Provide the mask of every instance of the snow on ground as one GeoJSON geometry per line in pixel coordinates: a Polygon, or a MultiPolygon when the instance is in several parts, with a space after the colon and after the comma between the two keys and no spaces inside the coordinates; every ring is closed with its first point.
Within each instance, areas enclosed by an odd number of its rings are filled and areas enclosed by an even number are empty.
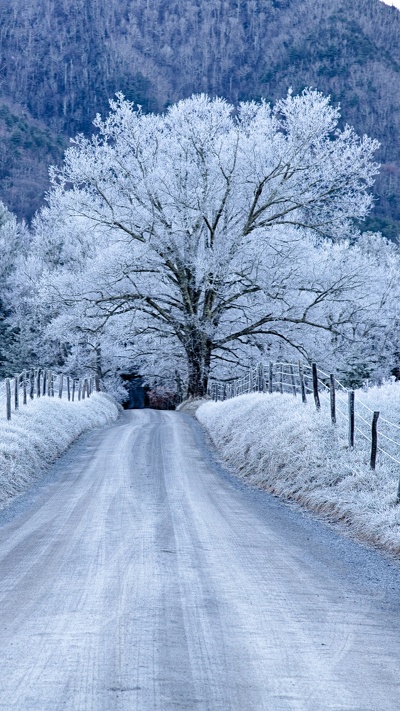
{"type": "MultiPolygon", "coordinates": [[[[336,426],[331,424],[328,399],[323,396],[321,411],[316,411],[313,402],[302,403],[299,397],[276,393],[245,395],[222,402],[208,402],[200,406],[196,413],[198,420],[205,426],[225,463],[249,483],[287,499],[294,500],[334,521],[346,524],[351,532],[360,539],[380,545],[393,552],[400,554],[400,506],[396,502],[400,465],[378,451],[376,472],[370,470],[370,445],[356,429],[355,450],[348,448],[348,425],[344,403],[340,401],[336,426]]],[[[381,418],[400,424],[400,384],[392,383],[365,391],[356,391],[356,411],[368,420],[369,413],[361,404],[380,412],[382,431],[389,432],[392,438],[400,441],[400,431],[388,428],[381,418]]],[[[382,434],[378,441],[383,447],[385,442],[382,434]]],[[[397,458],[400,459],[400,445],[397,449],[397,458]]],[[[391,443],[393,453],[397,447],[391,443]]]]}
{"type": "Polygon", "coordinates": [[[118,408],[111,398],[102,393],[96,393],[82,401],[69,402],[65,399],[42,397],[28,402],[26,406],[21,405],[20,409],[12,414],[11,422],[0,418],[0,508],[4,508],[16,495],[24,491],[59,455],[63,453],[80,434],[93,428],[106,425],[118,418],[118,408]]]}

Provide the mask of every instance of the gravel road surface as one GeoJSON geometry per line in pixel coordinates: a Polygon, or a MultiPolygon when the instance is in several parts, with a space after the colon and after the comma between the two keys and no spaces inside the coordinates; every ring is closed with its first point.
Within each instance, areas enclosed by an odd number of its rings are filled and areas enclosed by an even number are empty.
{"type": "Polygon", "coordinates": [[[169,711],[173,709],[213,711],[400,711],[400,567],[347,540],[317,521],[263,493],[247,489],[214,463],[197,422],[184,413],[147,411],[125,412],[114,426],[85,435],[53,468],[44,480],[0,515],[0,709],[11,711],[169,711]]]}

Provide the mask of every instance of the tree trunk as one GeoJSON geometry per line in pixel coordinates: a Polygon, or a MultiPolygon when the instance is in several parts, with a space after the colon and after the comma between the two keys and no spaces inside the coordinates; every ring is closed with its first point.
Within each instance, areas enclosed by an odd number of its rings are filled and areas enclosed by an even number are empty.
{"type": "Polygon", "coordinates": [[[102,372],[102,360],[101,347],[98,343],[95,348],[95,388],[97,393],[101,390],[102,372]]]}
{"type": "Polygon", "coordinates": [[[204,397],[207,392],[207,388],[210,369],[211,355],[212,350],[211,345],[207,340],[205,343],[203,338],[199,337],[191,341],[191,347],[187,350],[188,364],[188,382],[187,397],[204,397]]]}

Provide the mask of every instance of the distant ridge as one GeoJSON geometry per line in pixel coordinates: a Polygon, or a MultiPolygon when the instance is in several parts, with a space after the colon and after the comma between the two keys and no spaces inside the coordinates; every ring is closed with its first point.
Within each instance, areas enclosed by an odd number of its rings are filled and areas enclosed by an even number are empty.
{"type": "Polygon", "coordinates": [[[389,236],[396,236],[400,220],[400,12],[378,0],[246,0],[60,0],[56,3],[40,0],[9,0],[0,8],[1,56],[0,133],[0,198],[21,216],[30,217],[41,203],[46,189],[48,163],[60,161],[69,137],[80,131],[90,133],[95,112],[108,112],[108,100],[118,90],[147,110],[160,111],[176,100],[200,91],[223,96],[234,102],[263,96],[272,101],[285,94],[289,85],[297,92],[305,86],[312,86],[331,94],[334,102],[340,102],[344,119],[361,133],[365,132],[379,139],[382,145],[378,158],[382,163],[382,174],[377,183],[378,201],[369,226],[382,229],[389,236]]]}

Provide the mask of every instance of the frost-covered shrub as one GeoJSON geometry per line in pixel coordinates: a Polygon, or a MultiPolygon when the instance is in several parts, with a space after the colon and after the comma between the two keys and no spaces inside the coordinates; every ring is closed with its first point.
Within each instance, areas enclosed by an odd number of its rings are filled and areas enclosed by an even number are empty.
{"type": "Polygon", "coordinates": [[[164,409],[171,410],[175,409],[177,401],[177,397],[176,393],[162,386],[158,386],[149,391],[148,394],[149,404],[151,408],[158,409],[164,409]]]}
{"type": "MultiPolygon", "coordinates": [[[[197,418],[207,429],[225,463],[251,484],[268,490],[277,495],[294,500],[335,520],[344,522],[362,539],[374,541],[400,553],[400,506],[395,504],[400,468],[397,464],[378,451],[378,460],[375,473],[369,467],[370,449],[369,442],[356,432],[355,450],[349,450],[347,438],[347,420],[341,412],[337,413],[337,425],[333,426],[330,421],[329,402],[323,398],[321,411],[317,413],[312,402],[303,405],[300,398],[276,393],[271,395],[252,394],[217,403],[209,402],[200,406],[196,413],[197,418]]],[[[356,409],[367,419],[369,414],[361,405],[361,401],[372,410],[380,410],[381,416],[395,423],[400,423],[400,383],[356,392],[356,409]]],[[[339,400],[338,404],[343,413],[345,404],[339,400]]]]}
{"type": "Polygon", "coordinates": [[[11,422],[0,418],[0,508],[6,506],[12,498],[27,488],[58,456],[62,454],[79,435],[88,430],[108,424],[117,419],[119,410],[112,399],[103,393],[96,393],[87,399],[72,403],[58,398],[43,397],[29,402],[27,406],[22,406],[17,412],[13,412],[11,422]]]}

